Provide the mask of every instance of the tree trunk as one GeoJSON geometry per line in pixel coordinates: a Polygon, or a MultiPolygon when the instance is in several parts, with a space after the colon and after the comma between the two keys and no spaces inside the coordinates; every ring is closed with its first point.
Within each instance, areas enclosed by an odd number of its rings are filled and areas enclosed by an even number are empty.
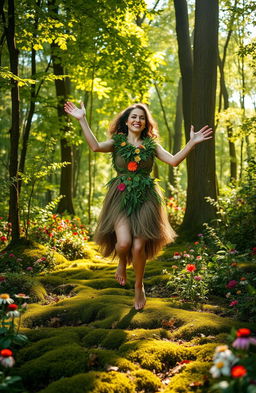
{"type": "MultiPolygon", "coordinates": [[[[20,131],[19,126],[20,113],[19,112],[20,101],[19,96],[19,89],[18,82],[13,79],[11,81],[11,98],[12,112],[10,134],[10,152],[9,175],[12,182],[10,186],[9,213],[9,221],[12,226],[12,243],[17,242],[20,238],[19,211],[19,203],[18,180],[17,182],[18,174],[18,152],[20,131]],[[17,180],[13,180],[14,177],[17,180]]],[[[13,74],[18,76],[18,61],[19,53],[16,47],[15,36],[15,7],[14,0],[8,0],[8,19],[7,23],[4,23],[5,35],[6,35],[10,64],[10,70],[13,74]]],[[[5,17],[3,8],[4,2],[2,0],[0,5],[3,22],[5,22],[5,17]]]]}
{"type": "MultiPolygon", "coordinates": [[[[182,82],[181,78],[180,78],[178,86],[178,90],[176,102],[176,112],[174,126],[174,136],[172,154],[176,153],[181,149],[182,131],[183,112],[182,111],[182,82]]],[[[175,187],[176,185],[176,181],[174,173],[174,169],[170,164],[169,169],[169,183],[175,187]]],[[[169,191],[169,195],[167,196],[172,196],[172,193],[170,189],[169,191]]]]}
{"type": "MultiPolygon", "coordinates": [[[[237,162],[235,144],[229,139],[233,137],[233,129],[231,125],[231,124],[227,126],[227,132],[229,148],[230,166],[230,180],[231,182],[237,179],[237,162]]],[[[224,66],[220,59],[219,60],[220,81],[220,85],[224,103],[224,109],[228,109],[229,107],[229,97],[228,92],[225,81],[224,68],[224,66]]]]}
{"type": "MultiPolygon", "coordinates": [[[[33,115],[34,115],[36,98],[38,94],[40,87],[36,93],[36,85],[31,83],[30,92],[30,105],[27,118],[25,125],[24,131],[22,137],[22,147],[20,156],[19,167],[19,172],[24,173],[25,169],[25,163],[26,159],[28,142],[32,123],[33,115]]],[[[31,78],[34,78],[36,73],[36,52],[33,48],[33,44],[32,42],[31,55],[31,78]]],[[[38,14],[35,19],[34,26],[34,31],[33,36],[35,39],[37,35],[38,25],[38,14]]],[[[21,191],[22,181],[20,178],[18,183],[19,189],[19,194],[21,191]]],[[[39,8],[42,0],[38,0],[36,4],[39,8]]]]}
{"type": "Polygon", "coordinates": [[[187,4],[186,0],[174,0],[175,11],[176,19],[176,31],[178,43],[178,51],[180,68],[182,79],[182,101],[183,113],[185,129],[186,141],[190,140],[191,113],[192,103],[192,79],[193,63],[192,58],[191,43],[189,33],[189,24],[188,17],[187,4]]]}
{"type": "MultiPolygon", "coordinates": [[[[197,131],[207,124],[214,128],[214,121],[216,90],[217,58],[218,48],[218,1],[214,1],[196,0],[195,23],[194,50],[194,56],[192,108],[192,123],[197,131]]],[[[215,161],[215,154],[214,137],[212,139],[197,145],[190,155],[188,170],[188,183],[186,211],[181,229],[189,236],[195,236],[201,230],[203,222],[209,222],[216,217],[216,212],[214,207],[205,200],[206,197],[212,197],[215,201],[217,197],[216,188],[215,161]]]]}
{"type": "MultiPolygon", "coordinates": [[[[69,162],[70,164],[66,166],[61,168],[60,195],[64,196],[60,201],[57,210],[58,213],[62,213],[67,212],[72,215],[75,215],[72,198],[73,191],[72,193],[73,182],[72,178],[73,170],[72,171],[73,159],[72,148],[65,137],[65,133],[69,130],[67,114],[66,116],[64,109],[64,104],[68,97],[67,86],[67,82],[63,79],[59,80],[55,80],[55,84],[57,100],[57,111],[60,128],[62,136],[60,141],[61,149],[61,162],[69,162]]],[[[60,56],[58,54],[59,49],[57,44],[54,41],[51,45],[54,75],[64,75],[64,69],[61,60],[60,56]]],[[[55,0],[53,0],[48,3],[51,11],[57,16],[58,14],[58,8],[55,3],[55,0]]]]}

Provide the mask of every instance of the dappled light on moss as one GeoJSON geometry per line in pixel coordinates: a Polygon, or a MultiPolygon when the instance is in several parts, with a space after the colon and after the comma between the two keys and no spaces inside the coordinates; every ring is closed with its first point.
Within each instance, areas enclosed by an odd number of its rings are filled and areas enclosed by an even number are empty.
{"type": "Polygon", "coordinates": [[[198,383],[197,392],[203,392],[209,367],[215,347],[225,341],[231,326],[235,326],[239,322],[216,315],[217,307],[210,304],[201,305],[200,311],[196,311],[192,303],[182,301],[178,298],[158,297],[153,292],[166,281],[161,281],[161,272],[166,265],[165,252],[157,260],[149,262],[145,283],[146,290],[149,294],[145,309],[137,313],[133,306],[133,291],[134,275],[132,270],[128,268],[128,281],[126,287],[120,287],[114,279],[116,263],[98,257],[97,251],[92,248],[93,259],[82,259],[72,262],[67,260],[56,266],[52,272],[45,272],[37,276],[38,283],[44,290],[45,300],[38,298],[37,303],[30,304],[28,310],[23,316],[22,322],[24,331],[31,342],[17,353],[17,368],[29,393],[82,393],[86,392],[97,393],[107,392],[126,393],[146,392],[189,393],[194,391],[193,384],[198,383]],[[184,360],[190,363],[179,366],[184,360]],[[55,296],[57,300],[49,301],[55,296]]]}

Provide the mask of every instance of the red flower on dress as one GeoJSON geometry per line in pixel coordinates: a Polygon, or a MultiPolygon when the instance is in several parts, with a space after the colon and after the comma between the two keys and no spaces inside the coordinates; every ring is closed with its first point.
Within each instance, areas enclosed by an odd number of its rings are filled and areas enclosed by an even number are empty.
{"type": "Polygon", "coordinates": [[[137,170],[138,166],[137,162],[133,161],[132,161],[130,162],[129,162],[127,167],[129,171],[134,172],[137,170]]]}
{"type": "Polygon", "coordinates": [[[186,270],[190,272],[192,272],[196,270],[196,266],[193,264],[189,264],[186,266],[186,270]]]}
{"type": "Polygon", "coordinates": [[[238,378],[242,377],[247,374],[247,371],[245,367],[241,365],[238,365],[234,366],[231,370],[231,374],[233,378],[238,378]]]}
{"type": "Polygon", "coordinates": [[[125,190],[126,189],[126,185],[124,183],[120,183],[117,187],[120,192],[121,190],[121,192],[125,190]]]}

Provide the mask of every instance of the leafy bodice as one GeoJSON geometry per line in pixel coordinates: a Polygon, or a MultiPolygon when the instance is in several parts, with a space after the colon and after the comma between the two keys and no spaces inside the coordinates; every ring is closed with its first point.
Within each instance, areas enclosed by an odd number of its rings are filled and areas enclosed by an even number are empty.
{"type": "Polygon", "coordinates": [[[108,183],[109,186],[114,185],[121,194],[121,203],[123,208],[128,216],[134,212],[143,204],[147,197],[148,193],[154,194],[158,200],[159,196],[154,187],[154,180],[149,175],[152,169],[155,153],[156,143],[152,138],[146,137],[138,147],[134,146],[127,141],[127,136],[122,133],[113,135],[114,143],[114,150],[112,155],[113,159],[113,166],[119,174],[108,183]]]}

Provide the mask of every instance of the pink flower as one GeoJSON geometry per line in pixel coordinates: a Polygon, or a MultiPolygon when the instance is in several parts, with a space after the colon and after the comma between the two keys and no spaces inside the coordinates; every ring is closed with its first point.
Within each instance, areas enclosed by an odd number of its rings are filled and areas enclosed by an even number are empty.
{"type": "Polygon", "coordinates": [[[197,281],[201,281],[203,279],[202,276],[196,276],[193,278],[197,281]]]}
{"type": "Polygon", "coordinates": [[[203,234],[200,233],[196,236],[200,237],[203,237],[203,234]]]}
{"type": "Polygon", "coordinates": [[[25,269],[28,271],[33,271],[33,267],[30,266],[25,269]]]}
{"type": "Polygon", "coordinates": [[[121,190],[121,192],[125,190],[126,189],[126,185],[124,183],[120,183],[117,187],[120,192],[121,190]]]}
{"type": "Polygon", "coordinates": [[[228,252],[233,255],[233,254],[237,254],[239,252],[237,250],[233,249],[232,249],[228,252]]]}
{"type": "Polygon", "coordinates": [[[202,256],[198,256],[197,255],[196,260],[202,260],[202,256]]]}
{"type": "Polygon", "coordinates": [[[239,283],[235,280],[231,280],[231,282],[230,280],[226,286],[228,288],[233,288],[234,287],[239,283]]]}
{"type": "Polygon", "coordinates": [[[15,256],[12,252],[11,254],[10,252],[9,257],[15,257],[15,256]]]}
{"type": "Polygon", "coordinates": [[[178,252],[174,252],[173,259],[180,259],[181,258],[181,254],[178,252]]]}
{"type": "Polygon", "coordinates": [[[251,335],[251,330],[247,328],[239,328],[236,333],[237,337],[235,341],[233,342],[232,346],[237,349],[246,350],[249,348],[250,344],[255,345],[256,345],[256,338],[250,337],[251,335]]]}
{"type": "Polygon", "coordinates": [[[231,307],[233,307],[239,303],[237,302],[239,301],[235,300],[233,301],[228,305],[231,307]]]}

